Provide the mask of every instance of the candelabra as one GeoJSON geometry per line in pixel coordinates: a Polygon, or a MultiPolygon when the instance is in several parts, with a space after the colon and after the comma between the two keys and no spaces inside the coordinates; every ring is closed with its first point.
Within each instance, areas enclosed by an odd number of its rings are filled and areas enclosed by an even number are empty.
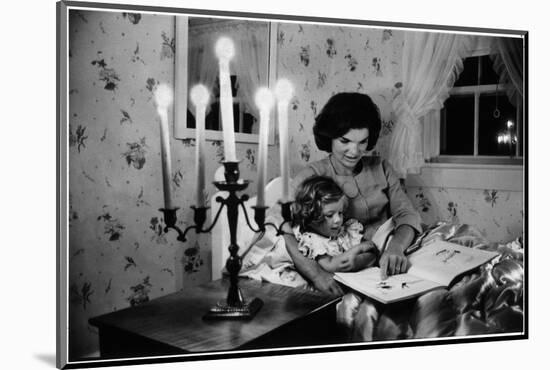
{"type": "Polygon", "coordinates": [[[226,208],[230,237],[230,244],[228,248],[230,255],[226,262],[226,268],[229,275],[229,285],[226,302],[218,302],[205,314],[204,319],[252,319],[264,303],[258,298],[253,298],[249,300],[245,300],[238,284],[238,276],[242,263],[241,258],[238,253],[239,249],[237,242],[237,225],[239,210],[241,206],[248,227],[255,232],[264,232],[267,226],[273,227],[277,231],[277,235],[283,235],[282,226],[291,220],[291,214],[290,207],[292,202],[281,202],[282,223],[278,226],[265,220],[266,211],[268,207],[262,206],[254,206],[254,219],[258,228],[254,228],[251,224],[244,204],[250,198],[245,194],[240,196],[236,194],[248,188],[249,180],[239,180],[240,175],[238,162],[223,162],[225,181],[213,181],[214,185],[221,191],[229,192],[226,198],[219,196],[215,200],[221,204],[210,226],[204,227],[208,207],[191,207],[194,212],[194,225],[189,226],[183,232],[176,224],[177,220],[176,211],[180,208],[168,209],[160,209],[164,214],[164,218],[166,225],[165,231],[173,228],[178,234],[177,239],[182,242],[186,242],[186,233],[192,229],[197,233],[209,233],[217,222],[224,207],[226,208]]]}

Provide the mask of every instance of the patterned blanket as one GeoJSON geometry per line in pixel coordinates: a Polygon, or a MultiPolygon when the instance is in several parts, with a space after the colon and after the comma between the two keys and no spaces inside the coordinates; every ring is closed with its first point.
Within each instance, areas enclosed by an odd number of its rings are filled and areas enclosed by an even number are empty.
{"type": "Polygon", "coordinates": [[[441,289],[429,292],[412,301],[406,301],[384,306],[372,300],[354,293],[349,293],[344,296],[337,309],[337,321],[346,328],[351,341],[363,341],[445,337],[502,333],[522,332],[524,327],[523,308],[524,304],[523,293],[523,248],[521,238],[506,244],[489,243],[473,226],[439,223],[430,228],[418,238],[411,248],[420,247],[435,240],[444,240],[469,247],[500,252],[499,256],[476,270],[464,276],[448,289],[441,289]]]}

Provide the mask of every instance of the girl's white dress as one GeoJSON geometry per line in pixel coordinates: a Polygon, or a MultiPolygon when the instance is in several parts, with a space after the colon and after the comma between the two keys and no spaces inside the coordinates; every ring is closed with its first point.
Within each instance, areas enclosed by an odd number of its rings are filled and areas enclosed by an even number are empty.
{"type": "Polygon", "coordinates": [[[363,235],[363,225],[355,219],[348,219],[342,226],[337,236],[333,238],[328,238],[313,232],[308,231],[304,232],[300,231],[299,227],[295,227],[293,230],[298,243],[298,249],[306,257],[314,260],[321,256],[336,256],[341,254],[348,250],[352,247],[360,243],[363,235]]]}

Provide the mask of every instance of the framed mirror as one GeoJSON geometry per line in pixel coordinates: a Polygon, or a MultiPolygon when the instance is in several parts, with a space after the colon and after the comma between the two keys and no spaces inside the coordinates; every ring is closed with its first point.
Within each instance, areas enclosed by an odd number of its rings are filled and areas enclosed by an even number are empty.
{"type": "MultiPolygon", "coordinates": [[[[235,48],[235,55],[230,64],[230,72],[232,89],[235,138],[237,142],[258,142],[259,113],[254,102],[254,96],[259,87],[268,86],[275,79],[276,41],[271,38],[276,37],[275,24],[270,22],[241,19],[186,16],[176,16],[176,44],[175,81],[176,89],[174,134],[177,139],[195,138],[195,126],[194,107],[188,96],[189,90],[197,83],[205,84],[210,93],[210,99],[206,114],[206,140],[222,140],[222,128],[219,98],[219,65],[214,50],[215,42],[222,36],[232,38],[235,48]]],[[[269,144],[274,144],[275,125],[270,124],[269,144]]]]}

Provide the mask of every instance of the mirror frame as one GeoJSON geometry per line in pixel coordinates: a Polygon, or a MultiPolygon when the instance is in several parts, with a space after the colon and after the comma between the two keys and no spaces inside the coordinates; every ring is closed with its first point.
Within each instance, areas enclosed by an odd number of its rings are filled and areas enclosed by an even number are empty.
{"type": "MultiPolygon", "coordinates": [[[[195,128],[187,128],[188,93],[189,89],[188,82],[188,23],[189,16],[177,15],[175,21],[176,46],[174,71],[175,75],[174,80],[175,89],[174,110],[174,125],[173,130],[175,139],[195,139],[195,128]]],[[[278,22],[265,21],[269,23],[268,32],[268,87],[272,88],[277,76],[276,66],[277,58],[277,38],[278,22]]],[[[240,133],[236,132],[235,137],[236,143],[258,143],[259,138],[258,134],[240,133]]],[[[270,116],[269,138],[268,145],[275,145],[276,127],[276,119],[275,109],[272,109],[270,116]]],[[[220,130],[205,130],[206,141],[223,140],[223,132],[220,130]]]]}

